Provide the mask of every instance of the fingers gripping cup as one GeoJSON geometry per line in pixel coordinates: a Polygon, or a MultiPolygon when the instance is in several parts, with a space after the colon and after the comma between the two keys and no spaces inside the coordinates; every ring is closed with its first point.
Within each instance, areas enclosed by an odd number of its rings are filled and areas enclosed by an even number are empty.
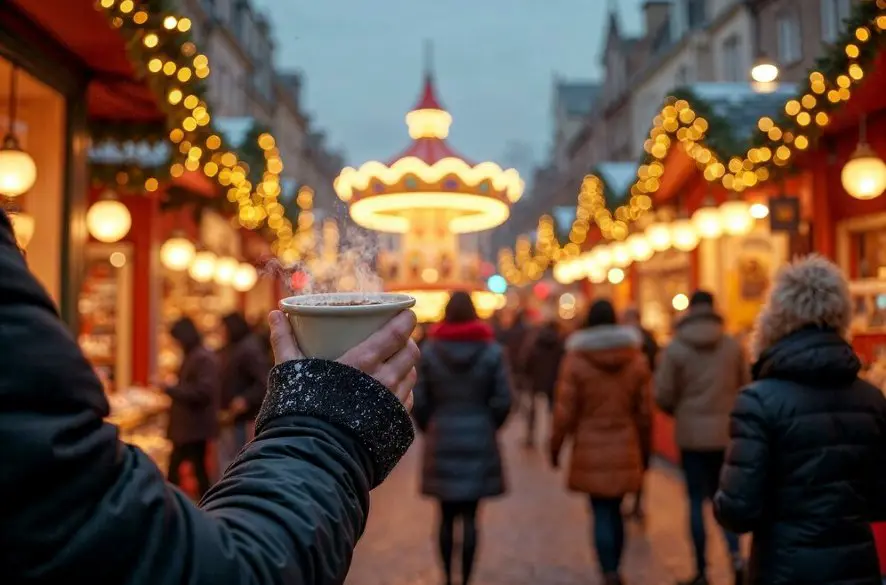
{"type": "Polygon", "coordinates": [[[288,317],[295,333],[296,341],[305,357],[335,360],[376,332],[398,313],[415,305],[415,299],[409,295],[390,293],[328,293],[293,296],[280,301],[280,308],[288,317]]]}

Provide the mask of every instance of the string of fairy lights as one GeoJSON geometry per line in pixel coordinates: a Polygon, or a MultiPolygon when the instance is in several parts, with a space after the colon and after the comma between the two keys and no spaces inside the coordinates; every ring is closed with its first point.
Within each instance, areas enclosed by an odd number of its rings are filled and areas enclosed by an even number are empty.
{"type": "Polygon", "coordinates": [[[539,218],[535,246],[527,236],[519,237],[513,250],[506,247],[499,252],[499,271],[513,285],[523,285],[541,279],[548,268],[579,256],[594,221],[604,240],[623,241],[631,235],[632,225],[653,210],[653,197],[660,187],[665,170],[664,162],[673,146],[679,144],[696,163],[708,183],[718,182],[729,192],[737,194],[766,182],[790,165],[792,159],[812,146],[822,131],[831,121],[835,109],[851,99],[853,87],[864,81],[865,69],[886,37],[886,0],[869,0],[858,5],[854,17],[850,19],[845,41],[840,46],[845,60],[834,71],[812,70],[803,89],[784,104],[784,114],[780,120],[764,115],[757,122],[758,136],[743,156],[734,156],[725,161],[704,141],[710,130],[710,122],[696,111],[687,100],[670,98],[653,121],[649,135],[643,144],[648,160],[638,167],[637,179],[631,186],[628,201],[611,212],[607,205],[604,182],[596,175],[585,176],[577,197],[575,217],[565,245],[561,246],[554,233],[554,221],[548,214],[539,218]]]}
{"type": "MultiPolygon", "coordinates": [[[[216,179],[227,191],[227,200],[238,205],[238,221],[245,229],[256,230],[266,224],[275,234],[274,251],[293,259],[300,253],[295,236],[302,223],[294,229],[279,199],[282,190],[280,178],[284,168],[274,137],[269,133],[262,133],[257,139],[264,158],[264,167],[255,185],[250,179],[250,167],[232,149],[226,148],[222,136],[213,128],[210,105],[203,99],[203,83],[211,73],[209,58],[199,51],[189,34],[192,26],[190,19],[175,14],[171,2],[137,2],[133,0],[98,0],[97,8],[105,12],[112,27],[120,30],[129,41],[128,46],[133,61],[143,67],[143,72],[155,93],[162,97],[169,128],[168,138],[174,146],[169,169],[170,177],[181,177],[187,171],[202,171],[207,177],[216,179]]],[[[144,179],[144,190],[150,193],[159,190],[160,182],[155,176],[144,179]]],[[[300,193],[299,197],[303,203],[313,198],[300,193]]],[[[304,222],[313,221],[308,208],[304,222]]]]}

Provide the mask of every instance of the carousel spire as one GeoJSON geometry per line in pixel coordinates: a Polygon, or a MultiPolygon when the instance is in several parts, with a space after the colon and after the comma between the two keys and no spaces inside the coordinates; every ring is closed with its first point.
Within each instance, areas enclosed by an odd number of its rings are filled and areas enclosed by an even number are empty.
{"type": "Polygon", "coordinates": [[[434,67],[434,48],[433,41],[426,39],[424,45],[424,85],[421,98],[414,110],[444,110],[439,101],[436,94],[434,67]]]}

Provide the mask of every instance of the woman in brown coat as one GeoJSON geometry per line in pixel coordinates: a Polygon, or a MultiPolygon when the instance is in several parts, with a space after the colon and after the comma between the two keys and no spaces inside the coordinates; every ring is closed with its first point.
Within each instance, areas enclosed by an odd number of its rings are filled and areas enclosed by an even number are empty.
{"type": "Polygon", "coordinates": [[[566,353],[557,382],[551,445],[552,464],[557,468],[562,445],[567,437],[573,437],[573,448],[568,477],[568,489],[589,494],[593,515],[595,548],[607,585],[621,585],[619,570],[624,541],[624,526],[620,508],[624,494],[637,492],[641,486],[643,473],[641,440],[650,429],[650,373],[647,358],[641,353],[642,339],[636,328],[617,325],[614,308],[608,300],[597,300],[591,308],[585,327],[567,338],[566,353]]]}

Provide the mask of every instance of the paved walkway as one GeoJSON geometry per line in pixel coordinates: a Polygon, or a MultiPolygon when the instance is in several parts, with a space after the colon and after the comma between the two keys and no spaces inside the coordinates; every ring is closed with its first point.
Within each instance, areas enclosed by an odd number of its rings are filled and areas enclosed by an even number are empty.
{"type": "MultiPolygon", "coordinates": [[[[526,451],[520,445],[518,430],[511,426],[502,438],[511,490],[506,497],[486,503],[481,513],[480,540],[475,585],[588,585],[600,582],[590,542],[587,505],[583,497],[565,493],[561,476],[550,469],[540,451],[526,451]]],[[[387,482],[374,493],[369,526],[358,548],[346,585],[437,585],[441,583],[435,553],[436,509],[434,503],[417,496],[421,448],[416,444],[387,482]]],[[[647,518],[645,531],[636,525],[629,525],[624,574],[627,585],[649,585],[670,584],[691,574],[692,560],[686,523],[687,513],[682,481],[672,469],[658,466],[647,475],[647,518]]],[[[722,538],[709,538],[713,585],[731,585],[722,538]]],[[[713,519],[709,518],[710,535],[715,531],[713,519]]]]}

